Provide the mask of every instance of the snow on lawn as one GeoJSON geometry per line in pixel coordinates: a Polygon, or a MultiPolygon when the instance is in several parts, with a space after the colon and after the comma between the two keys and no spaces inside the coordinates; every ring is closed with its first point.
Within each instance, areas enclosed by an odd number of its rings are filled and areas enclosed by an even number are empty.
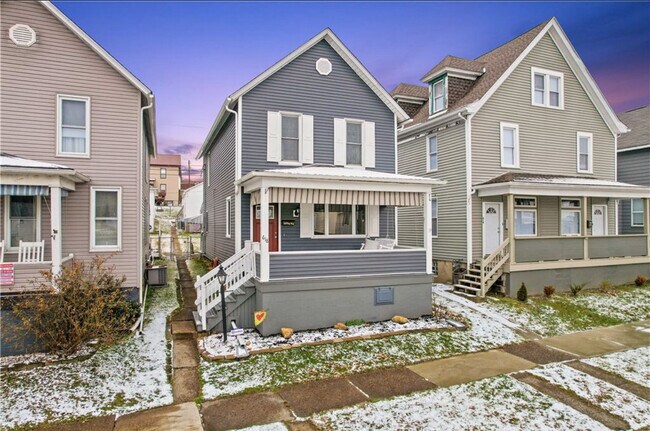
{"type": "Polygon", "coordinates": [[[624,322],[631,322],[643,320],[650,318],[650,288],[627,287],[623,289],[618,289],[615,295],[601,294],[596,291],[588,291],[573,300],[574,303],[596,311],[600,314],[611,316],[619,319],[624,322]]]}
{"type": "Polygon", "coordinates": [[[559,385],[607,411],[619,416],[629,423],[632,429],[638,429],[650,425],[650,403],[622,389],[584,373],[562,364],[551,364],[528,371],[552,383],[559,385]]]}
{"type": "Polygon", "coordinates": [[[645,386],[650,388],[650,347],[643,347],[636,349],[614,353],[599,357],[586,359],[582,360],[587,364],[601,368],[611,373],[616,374],[628,380],[645,386]]]}
{"type": "Polygon", "coordinates": [[[173,401],[171,388],[166,371],[168,352],[165,331],[167,315],[178,306],[173,280],[175,272],[170,269],[167,276],[171,282],[168,287],[150,290],[143,337],[130,337],[115,345],[99,351],[88,360],[49,365],[20,370],[3,372],[0,376],[0,428],[77,418],[84,416],[94,416],[111,413],[124,413],[169,404],[173,401]]]}
{"type": "Polygon", "coordinates": [[[281,422],[274,423],[263,425],[257,425],[245,428],[240,429],[237,431],[287,431],[288,428],[281,422]]]}
{"type": "Polygon", "coordinates": [[[207,399],[238,393],[252,389],[259,390],[278,387],[289,384],[326,378],[415,363],[420,361],[446,357],[466,352],[483,350],[523,340],[514,331],[493,321],[487,317],[458,303],[437,297],[436,302],[454,312],[463,315],[472,326],[466,330],[435,332],[420,332],[397,335],[383,338],[300,347],[277,352],[254,355],[244,360],[236,361],[213,361],[201,360],[201,371],[203,383],[203,395],[207,399]]]}
{"type": "Polygon", "coordinates": [[[512,378],[505,376],[500,376],[466,384],[423,392],[320,414],[312,418],[316,424],[332,430],[387,430],[402,429],[423,430],[427,429],[462,430],[594,430],[607,430],[603,425],[555,400],[512,378]]]}

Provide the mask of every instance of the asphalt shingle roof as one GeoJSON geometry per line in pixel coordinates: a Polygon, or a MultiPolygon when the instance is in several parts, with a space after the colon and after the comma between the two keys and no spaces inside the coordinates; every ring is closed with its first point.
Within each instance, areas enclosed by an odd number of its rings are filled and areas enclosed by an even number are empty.
{"type": "Polygon", "coordinates": [[[630,129],[630,132],[624,134],[619,137],[617,143],[618,149],[628,149],[640,146],[645,146],[650,145],[650,106],[645,106],[618,114],[619,119],[630,129]]]}

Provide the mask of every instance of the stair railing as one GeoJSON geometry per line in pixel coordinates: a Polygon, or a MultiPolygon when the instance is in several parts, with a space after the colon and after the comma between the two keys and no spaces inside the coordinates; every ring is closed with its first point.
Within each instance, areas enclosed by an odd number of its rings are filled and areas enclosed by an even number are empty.
{"type": "MultiPolygon", "coordinates": [[[[225,286],[226,295],[243,285],[252,278],[256,276],[255,255],[251,241],[246,241],[244,248],[232,256],[221,264],[224,270],[227,274],[225,286]]],[[[208,311],[220,303],[221,299],[220,292],[220,285],[217,278],[218,268],[217,266],[203,276],[198,276],[195,285],[197,296],[196,304],[198,313],[201,318],[202,328],[207,328],[207,315],[208,311]]]]}
{"type": "Polygon", "coordinates": [[[496,250],[486,258],[481,261],[480,270],[480,279],[481,287],[480,296],[483,297],[489,288],[488,283],[497,271],[509,260],[510,254],[510,246],[509,248],[510,239],[506,237],[506,240],[502,242],[496,250]]]}

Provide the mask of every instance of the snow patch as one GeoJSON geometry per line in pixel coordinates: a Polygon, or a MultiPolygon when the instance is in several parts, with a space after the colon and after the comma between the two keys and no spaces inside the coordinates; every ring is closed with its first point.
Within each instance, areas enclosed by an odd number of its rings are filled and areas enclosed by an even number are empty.
{"type": "Polygon", "coordinates": [[[636,383],[650,388],[650,347],[644,347],[636,349],[614,353],[595,358],[581,360],[590,365],[598,367],[636,383]]]}

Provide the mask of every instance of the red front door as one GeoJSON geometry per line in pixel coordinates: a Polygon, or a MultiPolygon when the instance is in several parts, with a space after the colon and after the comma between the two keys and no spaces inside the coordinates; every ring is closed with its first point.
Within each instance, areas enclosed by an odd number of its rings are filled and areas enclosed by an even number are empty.
{"type": "MultiPolygon", "coordinates": [[[[277,204],[269,204],[269,251],[273,252],[275,251],[279,251],[278,244],[278,227],[277,204]]],[[[256,205],[254,209],[253,242],[260,242],[260,205],[256,205]]]]}

